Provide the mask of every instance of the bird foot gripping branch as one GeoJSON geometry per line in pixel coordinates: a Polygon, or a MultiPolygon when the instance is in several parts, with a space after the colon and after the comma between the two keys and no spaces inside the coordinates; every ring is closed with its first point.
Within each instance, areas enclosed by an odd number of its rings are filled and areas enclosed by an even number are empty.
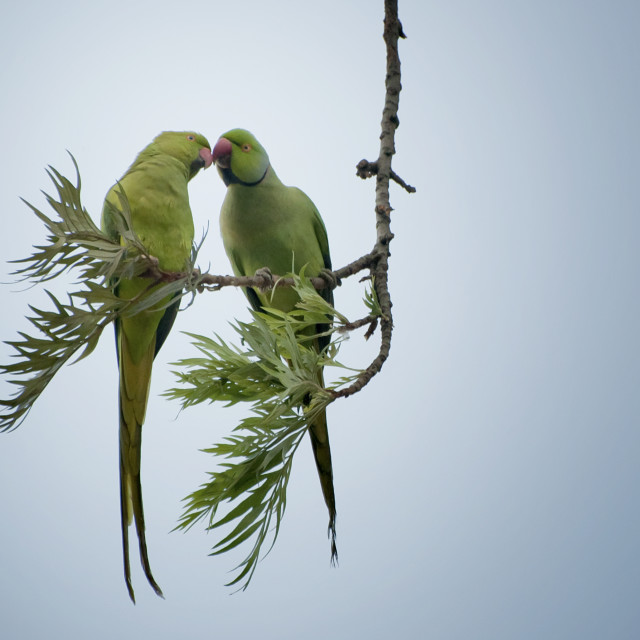
{"type": "Polygon", "coordinates": [[[341,279],[337,276],[335,272],[329,269],[324,268],[319,271],[318,277],[325,281],[326,287],[332,290],[340,286],[341,286],[341,279]]]}
{"type": "Polygon", "coordinates": [[[268,267],[263,267],[256,270],[254,276],[260,283],[258,287],[263,293],[273,288],[275,283],[274,282],[274,277],[271,271],[268,267]]]}

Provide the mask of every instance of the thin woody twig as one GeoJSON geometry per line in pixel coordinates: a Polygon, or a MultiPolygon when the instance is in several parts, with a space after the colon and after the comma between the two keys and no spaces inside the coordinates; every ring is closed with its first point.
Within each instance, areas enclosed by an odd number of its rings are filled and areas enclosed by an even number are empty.
{"type": "MultiPolygon", "coordinates": [[[[182,279],[190,279],[195,289],[204,289],[215,291],[227,286],[242,287],[254,287],[264,290],[279,287],[290,287],[294,285],[294,278],[285,278],[275,274],[268,278],[259,271],[252,276],[217,275],[206,273],[202,273],[197,269],[190,274],[183,272],[168,272],[159,268],[157,259],[152,256],[143,256],[148,262],[147,268],[141,276],[161,282],[172,282],[182,279]]],[[[370,269],[375,263],[378,256],[374,250],[339,269],[330,272],[338,285],[341,281],[366,269],[370,269]]],[[[329,279],[318,276],[310,279],[311,284],[318,290],[332,287],[329,279]]]]}
{"type": "Polygon", "coordinates": [[[367,331],[364,336],[365,340],[368,340],[374,333],[377,328],[378,324],[378,318],[376,317],[371,323],[367,331]]]}
{"type": "Polygon", "coordinates": [[[371,335],[375,329],[371,330],[371,325],[377,325],[378,317],[370,313],[368,316],[352,322],[346,323],[338,328],[337,331],[341,333],[345,333],[362,327],[370,324],[370,328],[368,332],[371,331],[371,335]]]}
{"type": "MultiPolygon", "coordinates": [[[[378,174],[378,162],[370,162],[363,158],[356,166],[356,175],[364,180],[378,174]]],[[[406,182],[391,169],[390,178],[409,193],[416,193],[416,188],[406,183],[406,182]]]]}
{"type": "Polygon", "coordinates": [[[393,238],[390,226],[390,214],[392,210],[389,199],[389,184],[392,174],[391,161],[395,151],[395,131],[399,123],[398,117],[399,95],[401,88],[400,60],[398,54],[398,38],[405,37],[398,17],[397,0],[385,0],[384,39],[387,51],[386,90],[381,126],[380,147],[380,154],[376,164],[376,219],[377,237],[376,244],[372,253],[378,256],[372,271],[374,285],[381,311],[380,323],[381,329],[381,343],[378,355],[356,380],[349,386],[334,393],[336,397],[347,397],[361,390],[381,369],[389,354],[393,327],[393,320],[391,310],[392,304],[388,286],[388,270],[389,244],[393,238]]]}

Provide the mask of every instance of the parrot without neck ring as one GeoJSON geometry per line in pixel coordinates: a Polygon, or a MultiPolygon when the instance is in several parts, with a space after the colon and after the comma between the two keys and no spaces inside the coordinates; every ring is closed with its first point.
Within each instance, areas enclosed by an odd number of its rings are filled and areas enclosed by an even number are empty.
{"type": "MultiPolygon", "coordinates": [[[[274,274],[283,275],[292,270],[297,273],[307,264],[306,273],[310,278],[332,268],[327,235],[323,221],[316,207],[306,194],[294,187],[285,186],[275,174],[265,150],[251,133],[242,129],[235,129],[224,134],[213,147],[213,159],[227,190],[220,214],[221,233],[226,252],[236,275],[250,276],[265,266],[274,274]]],[[[331,539],[332,563],[337,559],[336,536],[336,509],[331,456],[326,416],[324,411],[309,425],[309,433],[324,498],[329,514],[329,532],[331,539]]],[[[255,310],[267,305],[286,312],[293,309],[299,298],[293,289],[281,287],[266,295],[255,289],[245,289],[247,297],[255,310]]],[[[316,339],[316,347],[322,351],[331,340],[327,335],[316,339]]],[[[319,293],[333,305],[332,289],[325,288],[319,293]]],[[[327,325],[318,325],[318,332],[326,331],[327,325]]],[[[321,372],[318,383],[324,386],[321,372]]]]}
{"type": "MultiPolygon", "coordinates": [[[[186,184],[201,170],[211,165],[212,159],[209,142],[202,135],[191,132],[162,132],[139,154],[122,178],[107,193],[102,213],[102,229],[114,239],[120,241],[113,218],[121,208],[118,191],[124,192],[129,204],[133,229],[151,256],[156,257],[160,270],[179,272],[187,266],[193,242],[194,228],[186,184]]],[[[156,311],[151,309],[130,317],[119,317],[115,323],[116,345],[119,375],[120,457],[120,493],[123,555],[125,580],[130,598],[135,603],[130,571],[128,528],[135,521],[142,565],[147,578],[157,595],[164,597],[152,574],[147,551],[140,474],[141,452],[141,432],[146,410],[153,361],[172,327],[180,305],[178,301],[156,311]]],[[[148,278],[137,277],[118,282],[116,294],[123,299],[132,299],[153,284],[148,278]]],[[[159,308],[167,304],[168,299],[158,304],[159,308]]]]}

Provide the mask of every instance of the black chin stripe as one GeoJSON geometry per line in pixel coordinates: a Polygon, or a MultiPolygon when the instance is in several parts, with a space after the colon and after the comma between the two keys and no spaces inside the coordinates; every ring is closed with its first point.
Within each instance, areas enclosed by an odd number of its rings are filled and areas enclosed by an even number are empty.
{"type": "Polygon", "coordinates": [[[205,161],[203,157],[198,156],[198,158],[193,161],[190,166],[190,178],[193,178],[199,171],[201,169],[205,166],[205,161]]]}
{"type": "Polygon", "coordinates": [[[245,186],[255,186],[262,182],[266,176],[268,170],[268,166],[264,173],[257,181],[253,182],[246,182],[241,180],[236,176],[232,172],[230,168],[224,168],[220,169],[221,176],[227,187],[231,184],[239,184],[245,186]]]}

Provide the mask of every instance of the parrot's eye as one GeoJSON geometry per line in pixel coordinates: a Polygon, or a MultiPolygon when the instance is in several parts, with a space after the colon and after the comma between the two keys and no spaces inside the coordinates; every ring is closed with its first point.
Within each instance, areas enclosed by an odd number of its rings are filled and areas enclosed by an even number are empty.
{"type": "Polygon", "coordinates": [[[189,141],[193,141],[195,140],[195,136],[191,135],[188,135],[187,138],[189,141]]]}
{"type": "Polygon", "coordinates": [[[251,145],[247,143],[246,143],[242,145],[241,149],[245,152],[249,152],[251,149],[251,145]]]}

